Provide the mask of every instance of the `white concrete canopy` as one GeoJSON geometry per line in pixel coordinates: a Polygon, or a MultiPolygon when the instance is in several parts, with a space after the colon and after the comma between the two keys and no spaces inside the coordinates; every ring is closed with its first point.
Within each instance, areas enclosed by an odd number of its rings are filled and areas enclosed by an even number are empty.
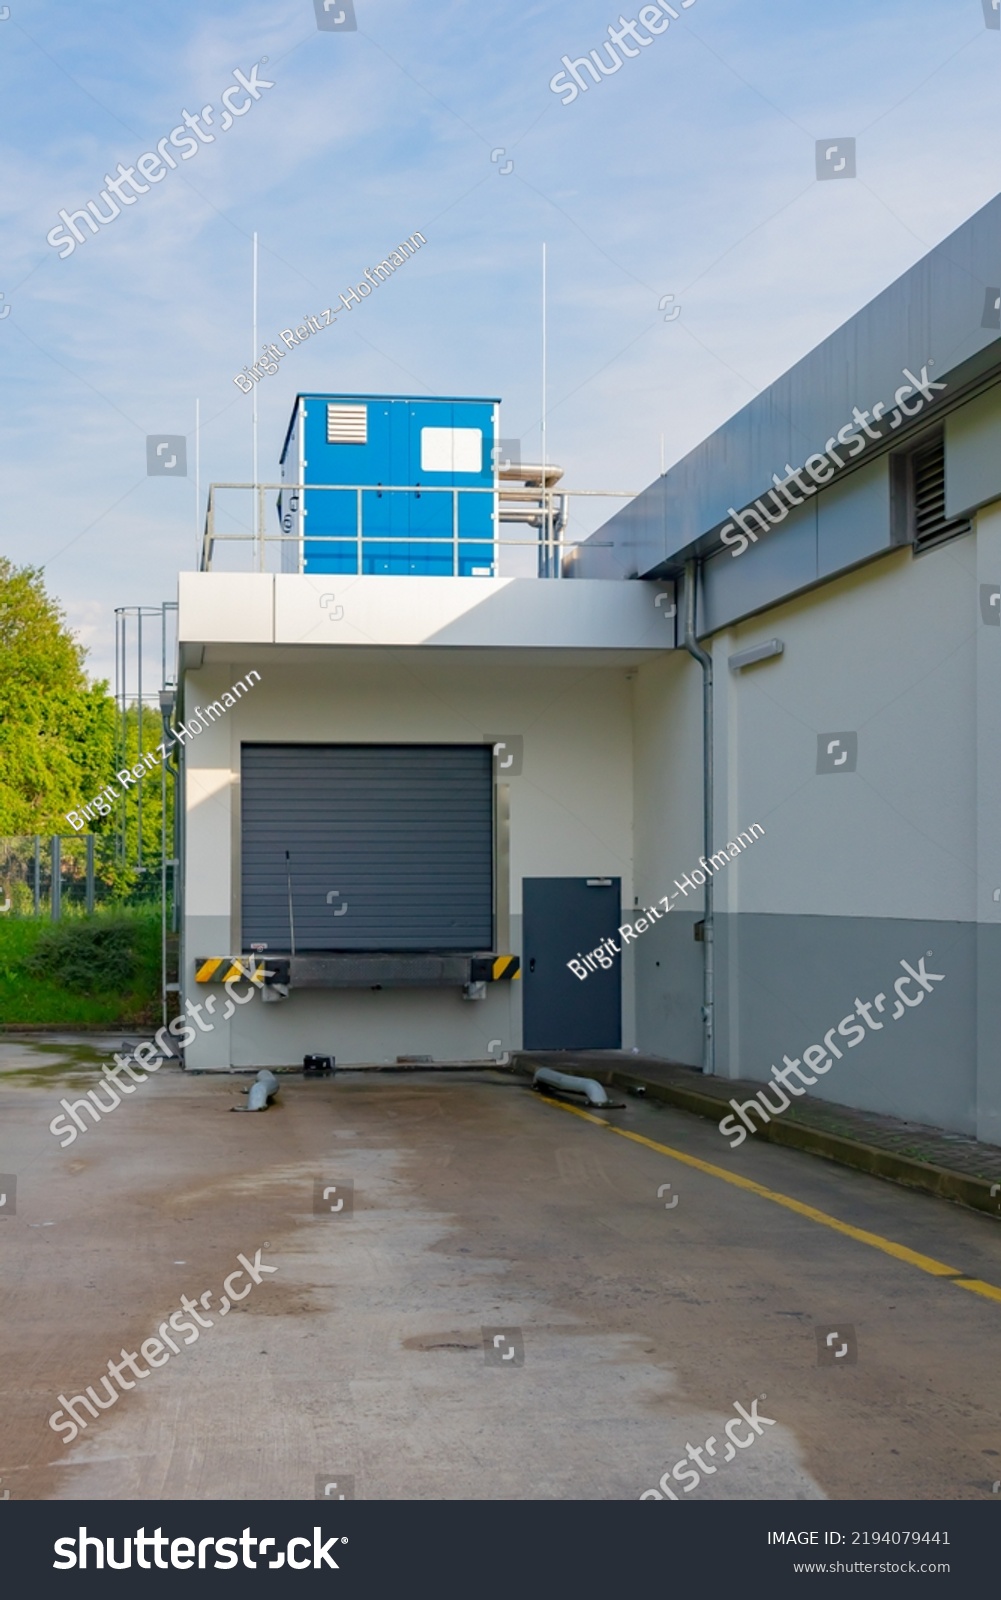
{"type": "Polygon", "coordinates": [[[293,645],[420,646],[660,651],[675,648],[674,597],[672,584],[613,580],[550,581],[531,578],[486,578],[184,573],[179,584],[179,641],[183,646],[223,643],[293,645]]]}

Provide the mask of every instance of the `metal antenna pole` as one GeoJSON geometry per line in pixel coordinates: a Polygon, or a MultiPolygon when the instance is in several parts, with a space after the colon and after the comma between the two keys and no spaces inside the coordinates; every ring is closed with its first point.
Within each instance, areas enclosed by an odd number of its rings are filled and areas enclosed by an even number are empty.
{"type": "Polygon", "coordinates": [[[285,850],[289,912],[291,956],[295,956],[296,952],[295,947],[294,919],[290,859],[290,852],[285,850]]]}
{"type": "MultiPolygon", "coordinates": [[[[252,264],[252,348],[251,367],[257,362],[258,326],[258,235],[256,230],[253,235],[252,264]]],[[[255,539],[260,542],[261,530],[258,525],[257,506],[257,486],[259,474],[258,465],[258,387],[255,382],[253,390],[252,412],[254,507],[255,531],[255,539]]],[[[263,551],[259,544],[258,553],[258,564],[260,571],[264,568],[263,551]]]]}
{"type": "Polygon", "coordinates": [[[200,570],[201,556],[201,540],[199,528],[200,488],[200,400],[196,398],[195,407],[195,531],[196,535],[195,570],[200,570]]]}
{"type": "Polygon", "coordinates": [[[549,577],[552,556],[551,545],[552,532],[550,503],[547,493],[547,307],[547,244],[543,241],[542,250],[542,407],[541,430],[542,480],[542,500],[544,516],[544,560],[543,575],[549,577]]]}

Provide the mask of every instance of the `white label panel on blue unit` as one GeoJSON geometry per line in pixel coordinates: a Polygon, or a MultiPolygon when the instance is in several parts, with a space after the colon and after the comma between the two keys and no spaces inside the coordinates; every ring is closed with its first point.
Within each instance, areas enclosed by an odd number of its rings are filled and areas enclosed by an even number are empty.
{"type": "Polygon", "coordinates": [[[426,427],[421,429],[421,468],[423,472],[458,472],[479,474],[482,470],[483,454],[483,431],[476,428],[454,428],[426,427]]]}

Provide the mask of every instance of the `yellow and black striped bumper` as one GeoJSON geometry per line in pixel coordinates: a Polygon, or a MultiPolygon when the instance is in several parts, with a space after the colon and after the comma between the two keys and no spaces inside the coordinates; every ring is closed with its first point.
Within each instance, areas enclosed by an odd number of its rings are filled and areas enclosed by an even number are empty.
{"type": "Polygon", "coordinates": [[[195,978],[197,983],[216,983],[223,984],[231,980],[245,980],[260,985],[264,983],[266,975],[266,962],[255,958],[225,957],[199,958],[196,962],[195,978]]]}
{"type": "Polygon", "coordinates": [[[405,986],[408,975],[419,987],[428,982],[445,986],[455,983],[509,981],[520,978],[520,958],[510,954],[435,958],[341,953],[324,956],[262,958],[230,956],[199,958],[194,965],[197,984],[223,984],[230,980],[249,980],[260,987],[267,983],[318,988],[405,986]],[[432,975],[418,971],[430,963],[436,968],[432,975]]]}
{"type": "Polygon", "coordinates": [[[481,982],[500,981],[508,981],[520,978],[520,958],[513,955],[506,954],[481,958],[473,958],[471,965],[471,981],[481,982]]]}

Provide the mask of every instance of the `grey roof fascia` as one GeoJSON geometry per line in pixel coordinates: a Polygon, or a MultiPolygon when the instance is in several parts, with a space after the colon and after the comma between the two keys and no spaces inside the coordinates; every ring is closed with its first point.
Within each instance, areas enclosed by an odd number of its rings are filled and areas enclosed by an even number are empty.
{"type": "MultiPolygon", "coordinates": [[[[719,531],[729,519],[730,506],[742,511],[771,488],[773,474],[785,475],[786,465],[798,469],[851,421],[854,406],[867,413],[882,401],[889,415],[906,367],[919,376],[925,366],[932,381],[949,383],[917,416],[870,444],[857,458],[858,468],[921,432],[1001,368],[1001,329],[985,326],[988,290],[1001,285],[1001,199],[997,196],[595,532],[592,539],[615,542],[603,560],[623,576],[661,576],[678,569],[691,554],[704,555],[719,547],[719,531]]],[[[592,571],[586,543],[582,547],[582,570],[592,571]]],[[[839,483],[855,467],[853,462],[830,481],[839,483]]]]}

